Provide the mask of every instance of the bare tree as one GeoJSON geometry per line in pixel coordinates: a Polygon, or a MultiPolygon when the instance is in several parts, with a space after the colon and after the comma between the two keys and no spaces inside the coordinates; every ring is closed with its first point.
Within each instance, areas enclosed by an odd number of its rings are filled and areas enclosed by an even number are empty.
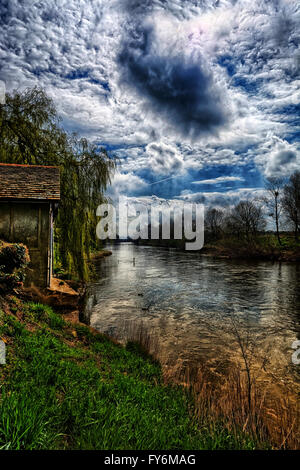
{"type": "Polygon", "coordinates": [[[212,237],[212,238],[217,239],[220,235],[222,231],[222,226],[224,218],[224,212],[221,210],[214,208],[209,208],[206,213],[205,216],[205,228],[212,237]]]}
{"type": "Polygon", "coordinates": [[[229,219],[229,225],[231,228],[232,232],[238,235],[244,235],[249,241],[251,237],[256,235],[259,231],[264,229],[265,223],[261,206],[257,205],[252,201],[247,200],[245,201],[241,201],[235,206],[231,212],[229,219]]]}
{"type": "Polygon", "coordinates": [[[298,236],[300,223],[300,171],[297,171],[291,175],[287,184],[284,186],[282,203],[285,214],[289,222],[293,225],[294,229],[295,239],[298,240],[298,236]]]}
{"type": "Polygon", "coordinates": [[[281,245],[280,233],[279,230],[280,222],[280,218],[282,211],[282,196],[283,188],[285,180],[283,177],[270,177],[266,179],[266,187],[268,194],[263,200],[270,211],[269,215],[274,218],[275,222],[276,229],[276,233],[279,244],[281,245]]]}

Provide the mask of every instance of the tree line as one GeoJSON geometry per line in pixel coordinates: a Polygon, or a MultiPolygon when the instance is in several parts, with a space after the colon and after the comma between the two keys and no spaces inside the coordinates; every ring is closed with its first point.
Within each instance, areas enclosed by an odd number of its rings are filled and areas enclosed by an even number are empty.
{"type": "Polygon", "coordinates": [[[259,233],[265,231],[268,226],[272,225],[279,244],[282,244],[280,232],[284,230],[293,232],[295,240],[299,242],[300,220],[300,171],[295,171],[289,178],[277,177],[271,177],[266,179],[265,184],[265,196],[252,200],[242,200],[232,208],[227,210],[210,207],[206,212],[205,217],[205,230],[210,240],[216,240],[227,235],[236,237],[240,237],[249,241],[253,240],[259,233]]]}

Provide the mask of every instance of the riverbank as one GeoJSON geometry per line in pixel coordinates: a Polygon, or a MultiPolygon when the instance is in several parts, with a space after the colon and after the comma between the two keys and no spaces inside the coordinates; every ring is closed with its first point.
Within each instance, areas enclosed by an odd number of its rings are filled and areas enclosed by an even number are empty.
{"type": "Polygon", "coordinates": [[[257,245],[250,246],[228,245],[220,243],[205,245],[201,251],[201,255],[207,255],[219,259],[254,260],[271,261],[296,262],[300,262],[300,248],[276,248],[257,245]]]}
{"type": "MultiPolygon", "coordinates": [[[[297,436],[295,407],[289,400],[265,394],[266,390],[256,387],[251,374],[251,391],[244,370],[234,369],[217,384],[211,372],[203,369],[180,371],[171,367],[160,366],[158,353],[149,354],[154,333],[135,321],[130,335],[123,345],[81,322],[85,305],[85,284],[54,278],[49,289],[25,288],[18,284],[0,297],[0,338],[6,345],[6,364],[0,366],[1,387],[0,404],[0,448],[15,449],[166,449],[227,449],[296,448],[297,436]]],[[[102,303],[102,316],[110,311],[102,303]]],[[[123,313],[127,306],[122,304],[123,313]]]]}
{"type": "Polygon", "coordinates": [[[103,249],[103,250],[98,251],[92,254],[91,257],[91,261],[97,261],[104,258],[112,255],[112,251],[110,250],[103,249]]]}
{"type": "Polygon", "coordinates": [[[164,248],[137,245],[133,243],[120,243],[113,246],[113,257],[97,265],[97,280],[89,285],[87,292],[89,311],[87,318],[93,327],[112,336],[125,344],[129,339],[141,342],[161,361],[164,377],[171,382],[191,386],[196,390],[198,416],[208,415],[211,422],[225,416],[227,420],[226,425],[230,430],[239,427],[251,428],[250,421],[255,429],[267,429],[262,440],[270,439],[275,448],[285,445],[291,449],[297,440],[295,434],[297,393],[299,389],[298,367],[292,364],[292,344],[297,338],[299,299],[297,295],[299,288],[299,266],[295,263],[225,260],[190,252],[178,252],[164,248]],[[251,418],[247,419],[249,415],[248,389],[251,388],[251,418]],[[247,367],[250,379],[247,384],[247,367]]]}
{"type": "MultiPolygon", "coordinates": [[[[292,236],[282,236],[280,245],[275,235],[265,234],[256,237],[248,241],[244,239],[231,237],[214,240],[205,237],[205,242],[203,248],[197,252],[200,256],[204,255],[211,256],[218,259],[262,260],[296,262],[300,262],[300,241],[296,242],[292,236]]],[[[181,240],[137,240],[135,244],[140,245],[151,246],[161,248],[169,248],[181,252],[185,251],[185,241],[181,240]]]]}
{"type": "Polygon", "coordinates": [[[268,447],[267,442],[257,442],[253,436],[240,430],[229,431],[222,422],[211,421],[208,416],[202,423],[195,415],[193,399],[185,388],[165,384],[159,363],[137,344],[130,342],[124,347],[107,337],[78,322],[66,321],[63,316],[54,312],[52,308],[46,305],[21,300],[23,294],[0,297],[0,336],[6,347],[6,364],[0,366],[1,386],[0,409],[0,448],[5,449],[135,449],[185,449],[251,449],[268,447]]]}

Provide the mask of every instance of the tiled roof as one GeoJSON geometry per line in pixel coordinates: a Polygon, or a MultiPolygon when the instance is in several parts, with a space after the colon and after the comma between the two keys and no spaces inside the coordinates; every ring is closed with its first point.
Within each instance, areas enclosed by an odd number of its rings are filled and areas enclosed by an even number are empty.
{"type": "Polygon", "coordinates": [[[28,165],[6,164],[0,163],[0,199],[14,199],[47,200],[51,200],[58,201],[60,198],[60,180],[59,167],[51,166],[38,166],[28,165]]]}

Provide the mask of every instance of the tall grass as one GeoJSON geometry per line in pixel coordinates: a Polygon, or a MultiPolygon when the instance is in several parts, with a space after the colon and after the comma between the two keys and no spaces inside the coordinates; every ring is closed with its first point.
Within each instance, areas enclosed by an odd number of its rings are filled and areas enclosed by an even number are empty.
{"type": "MultiPolygon", "coordinates": [[[[207,425],[210,429],[214,422],[222,422],[224,427],[235,434],[241,430],[246,432],[259,442],[268,442],[276,449],[297,449],[299,445],[299,422],[300,414],[294,397],[287,395],[274,395],[272,391],[262,387],[254,381],[250,392],[247,373],[233,366],[229,374],[218,384],[212,382],[208,373],[200,368],[195,372],[191,374],[189,370],[182,372],[181,377],[177,377],[178,381],[184,383],[191,391],[194,398],[196,414],[201,425],[207,425]],[[252,396],[249,403],[249,392],[252,396]]],[[[169,368],[167,381],[175,380],[169,368]]]]}
{"type": "MultiPolygon", "coordinates": [[[[125,348],[100,334],[94,334],[88,327],[68,324],[49,307],[31,303],[24,306],[18,301],[16,315],[0,313],[0,336],[5,339],[7,346],[7,365],[1,366],[0,411],[0,449],[132,449],[183,450],[196,449],[253,449],[259,445],[245,432],[232,433],[221,425],[214,429],[202,428],[196,418],[196,414],[191,412],[194,408],[189,390],[164,383],[159,363],[146,354],[147,341],[139,348],[133,341],[125,348]]],[[[139,330],[139,340],[143,341],[144,334],[139,330]]]]}
{"type": "MultiPolygon", "coordinates": [[[[191,393],[194,405],[192,409],[193,415],[197,417],[198,424],[212,433],[221,426],[237,438],[242,433],[246,432],[254,442],[267,443],[274,449],[298,449],[300,440],[300,411],[296,396],[286,391],[275,391],[274,387],[266,385],[266,381],[262,382],[257,380],[249,358],[239,331],[235,328],[238,343],[241,349],[242,363],[232,363],[231,369],[222,375],[216,376],[203,364],[184,367],[178,362],[163,368],[163,379],[166,384],[181,384],[191,393]]],[[[127,323],[128,331],[126,337],[131,343],[138,343],[144,352],[148,351],[155,359],[165,361],[161,354],[158,337],[153,337],[144,323],[127,323]]]]}

